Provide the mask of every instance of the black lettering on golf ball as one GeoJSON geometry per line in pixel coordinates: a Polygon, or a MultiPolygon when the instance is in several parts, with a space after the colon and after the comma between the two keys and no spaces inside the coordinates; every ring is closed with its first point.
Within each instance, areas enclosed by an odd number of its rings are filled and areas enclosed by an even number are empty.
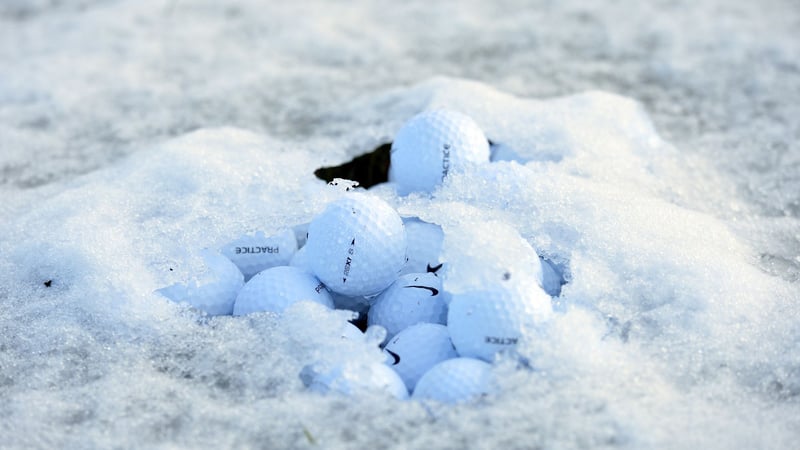
{"type": "Polygon", "coordinates": [[[343,283],[347,282],[346,281],[346,277],[349,275],[351,267],[352,259],[351,257],[354,253],[355,241],[354,237],[351,242],[347,253],[351,256],[346,257],[346,260],[343,272],[343,283]]]}
{"type": "Polygon", "coordinates": [[[518,338],[504,337],[485,336],[485,342],[489,344],[502,345],[516,345],[518,342],[518,338]]]}
{"type": "Polygon", "coordinates": [[[271,247],[270,245],[265,247],[235,247],[235,254],[279,254],[279,246],[271,247]]]}
{"type": "Polygon", "coordinates": [[[442,181],[447,176],[449,171],[450,165],[450,148],[451,148],[450,144],[444,144],[442,154],[442,181]]]}
{"type": "Polygon", "coordinates": [[[345,276],[349,275],[350,270],[352,261],[353,260],[349,257],[347,257],[343,273],[345,276]]]}

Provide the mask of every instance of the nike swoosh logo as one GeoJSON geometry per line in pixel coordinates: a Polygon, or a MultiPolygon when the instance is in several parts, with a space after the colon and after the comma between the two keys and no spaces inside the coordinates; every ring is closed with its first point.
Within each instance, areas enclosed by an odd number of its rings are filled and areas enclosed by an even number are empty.
{"type": "Polygon", "coordinates": [[[439,291],[435,288],[427,286],[411,285],[407,286],[404,287],[406,288],[417,288],[429,290],[431,292],[431,296],[435,296],[439,294],[439,291]]]}
{"type": "Polygon", "coordinates": [[[432,267],[431,266],[429,263],[427,266],[427,272],[436,274],[438,270],[439,270],[442,268],[443,264],[440,264],[436,266],[432,267]]]}
{"type": "Polygon", "coordinates": [[[387,352],[393,357],[394,361],[392,365],[396,365],[399,364],[400,360],[400,356],[396,353],[390,350],[386,349],[385,348],[386,352],[387,352]]]}

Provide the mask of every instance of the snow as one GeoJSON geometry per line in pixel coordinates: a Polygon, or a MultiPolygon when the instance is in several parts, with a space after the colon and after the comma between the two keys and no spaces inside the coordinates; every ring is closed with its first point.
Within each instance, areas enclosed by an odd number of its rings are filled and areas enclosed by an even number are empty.
{"type": "Polygon", "coordinates": [[[464,4],[458,8],[428,3],[359,6],[161,1],[10,2],[0,8],[0,337],[0,448],[82,447],[453,448],[475,447],[621,448],[791,448],[799,439],[800,358],[798,161],[798,12],[789,2],[731,6],[728,2],[647,4],[620,2],[594,7],[570,2],[521,8],[513,2],[464,4]],[[502,266],[504,253],[531,262],[531,248],[564,273],[565,280],[546,331],[518,349],[531,367],[501,357],[492,370],[499,389],[477,403],[436,408],[379,395],[346,396],[308,392],[298,374],[309,363],[369,365],[383,360],[376,335],[361,341],[340,338],[350,314],[300,303],[281,314],[208,318],[155,292],[183,279],[206,249],[217,249],[248,233],[271,235],[308,222],[341,193],[312,175],[317,168],[341,163],[390,140],[405,120],[424,109],[444,107],[469,114],[492,141],[512,150],[512,158],[450,175],[436,195],[399,197],[389,188],[372,189],[402,214],[439,224],[444,232],[445,289],[459,290],[478,272],[502,266]],[[471,264],[477,251],[487,252],[487,266],[471,264]]]}

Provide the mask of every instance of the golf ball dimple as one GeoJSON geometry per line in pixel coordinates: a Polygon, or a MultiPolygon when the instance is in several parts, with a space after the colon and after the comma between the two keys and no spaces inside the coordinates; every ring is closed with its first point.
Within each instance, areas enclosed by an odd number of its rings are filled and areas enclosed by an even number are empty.
{"type": "Polygon", "coordinates": [[[326,209],[311,222],[305,247],[312,272],[332,291],[349,296],[367,296],[379,293],[387,287],[396,279],[406,260],[406,236],[403,223],[396,211],[382,200],[369,194],[350,192],[328,205],[326,209]]]}
{"type": "Polygon", "coordinates": [[[244,315],[249,313],[266,311],[279,313],[293,303],[300,301],[313,301],[333,309],[333,302],[330,294],[322,283],[312,275],[301,269],[289,266],[279,266],[262,271],[245,284],[235,301],[233,309],[233,315],[244,315]]]}
{"type": "Polygon", "coordinates": [[[551,297],[537,284],[529,280],[515,282],[512,275],[508,273],[508,279],[504,278],[481,289],[454,294],[449,305],[447,324],[453,343],[460,356],[479,358],[491,362],[497,352],[515,348],[522,339],[536,332],[552,315],[551,297]]]}
{"type": "Polygon", "coordinates": [[[488,141],[480,127],[468,116],[454,111],[444,110],[434,110],[420,113],[408,121],[398,132],[392,144],[390,163],[389,179],[397,184],[399,193],[404,194],[416,191],[431,192],[440,184],[451,171],[460,169],[470,164],[488,163],[490,153],[488,141]]]}
{"type": "Polygon", "coordinates": [[[272,236],[267,236],[262,232],[258,232],[254,235],[245,235],[227,244],[221,249],[221,253],[230,259],[242,272],[246,280],[263,270],[274,266],[288,265],[297,250],[297,241],[294,233],[291,229],[287,229],[272,236]]]}
{"type": "Polygon", "coordinates": [[[384,348],[384,352],[387,356],[387,363],[400,375],[409,391],[413,391],[420,377],[432,367],[442,361],[458,357],[450,338],[446,326],[438,324],[422,323],[408,327],[389,340],[384,348]]]}
{"type": "Polygon", "coordinates": [[[443,297],[442,283],[438,276],[432,273],[418,273],[403,275],[378,297],[370,309],[368,316],[368,323],[380,325],[386,328],[390,338],[409,326],[419,323],[432,323],[445,324],[447,317],[447,306],[443,297]]]}
{"type": "Polygon", "coordinates": [[[411,398],[419,400],[427,399],[452,404],[471,400],[481,395],[490,394],[492,387],[492,373],[490,364],[473,358],[461,357],[446,360],[434,366],[420,378],[411,398]]]}

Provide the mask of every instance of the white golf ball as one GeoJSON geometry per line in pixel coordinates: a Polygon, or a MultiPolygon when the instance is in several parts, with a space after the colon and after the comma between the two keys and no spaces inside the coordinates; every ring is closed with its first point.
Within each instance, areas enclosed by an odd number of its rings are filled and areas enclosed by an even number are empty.
{"type": "Polygon", "coordinates": [[[293,303],[300,301],[312,301],[333,309],[333,302],[330,294],[322,283],[312,275],[301,269],[289,266],[279,266],[262,271],[245,284],[236,298],[233,310],[233,315],[244,315],[249,313],[266,311],[279,313],[293,303]]]}
{"type": "Polygon", "coordinates": [[[362,363],[345,363],[340,365],[328,366],[318,364],[305,366],[300,373],[300,377],[303,382],[310,390],[321,393],[336,392],[349,396],[355,396],[378,392],[388,394],[398,399],[408,399],[408,390],[399,375],[386,365],[379,363],[366,364],[362,363]]]}
{"type": "Polygon", "coordinates": [[[407,218],[403,220],[406,228],[407,244],[407,261],[402,273],[419,273],[432,272],[436,273],[442,266],[439,262],[439,258],[441,253],[444,237],[444,232],[440,226],[432,223],[425,222],[417,218],[407,218]]]}
{"type": "Polygon", "coordinates": [[[413,391],[416,384],[422,375],[435,365],[445,360],[458,357],[450,338],[446,326],[438,324],[422,323],[408,327],[389,340],[384,348],[384,352],[387,356],[387,363],[400,375],[409,391],[413,391]]]}
{"type": "Polygon", "coordinates": [[[461,356],[478,358],[490,362],[498,351],[515,348],[519,341],[534,334],[552,315],[551,297],[536,283],[526,278],[515,281],[512,273],[505,273],[502,279],[488,285],[482,289],[453,294],[449,307],[447,326],[454,345],[461,356]]]}
{"type": "Polygon", "coordinates": [[[412,398],[420,400],[427,399],[438,401],[444,403],[456,403],[470,400],[482,395],[491,393],[492,387],[492,373],[490,364],[473,358],[460,357],[443,361],[430,369],[420,378],[413,393],[412,398]]]}
{"type": "Polygon", "coordinates": [[[399,193],[404,194],[415,191],[432,192],[451,171],[458,170],[468,165],[488,162],[490,153],[488,141],[480,127],[469,117],[457,112],[445,110],[424,111],[411,119],[400,129],[395,138],[391,148],[389,180],[397,183],[399,193]]]}
{"type": "Polygon", "coordinates": [[[307,242],[305,246],[313,273],[332,291],[349,296],[367,296],[381,292],[394,281],[405,263],[406,253],[406,237],[403,223],[396,211],[382,200],[369,194],[352,192],[329,204],[326,209],[310,223],[307,242]]]}
{"type": "Polygon", "coordinates": [[[297,250],[297,241],[291,228],[271,236],[267,236],[262,232],[258,232],[254,235],[245,235],[227,244],[221,249],[221,253],[230,259],[241,271],[247,280],[259,272],[268,268],[283,265],[288,265],[297,250]]]}
{"type": "Polygon", "coordinates": [[[445,324],[447,319],[447,305],[444,300],[441,280],[433,273],[405,274],[399,278],[385,291],[376,300],[368,312],[368,325],[380,325],[387,329],[388,339],[410,326],[419,323],[432,323],[445,324]]]}
{"type": "Polygon", "coordinates": [[[188,263],[189,268],[192,272],[186,275],[189,280],[185,283],[176,283],[156,291],[177,303],[186,302],[210,315],[229,315],[233,312],[234,302],[244,283],[243,276],[237,267],[227,258],[215,252],[205,249],[201,253],[202,261],[197,268],[188,263]]]}

